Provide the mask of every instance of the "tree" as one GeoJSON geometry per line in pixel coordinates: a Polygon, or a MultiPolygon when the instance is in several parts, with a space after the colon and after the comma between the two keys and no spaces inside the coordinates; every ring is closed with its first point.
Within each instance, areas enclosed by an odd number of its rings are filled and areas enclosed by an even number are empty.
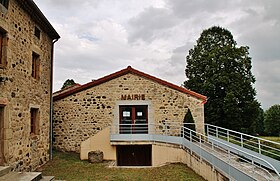
{"type": "Polygon", "coordinates": [[[245,46],[238,47],[230,31],[223,28],[215,26],[203,31],[194,48],[189,50],[189,54],[186,59],[187,63],[185,72],[187,79],[183,84],[187,88],[205,95],[208,97],[208,101],[205,107],[205,122],[219,126],[228,128],[244,132],[251,133],[254,131],[253,127],[258,115],[260,105],[255,98],[256,92],[253,86],[255,79],[251,72],[251,59],[249,56],[249,47],[245,46]]]}
{"type": "Polygon", "coordinates": [[[61,90],[66,88],[70,86],[72,86],[76,84],[74,80],[72,79],[67,79],[64,83],[61,89],[61,90]]]}
{"type": "Polygon", "coordinates": [[[280,104],[271,106],[266,112],[265,110],[265,117],[264,121],[265,127],[265,131],[268,135],[273,136],[280,136],[280,104]]]}
{"type": "Polygon", "coordinates": [[[259,110],[258,119],[257,117],[255,128],[255,132],[259,135],[263,135],[265,134],[264,121],[264,112],[262,108],[260,106],[259,110]]]}
{"type": "Polygon", "coordinates": [[[183,124],[184,123],[185,123],[184,126],[185,127],[195,131],[195,126],[193,117],[189,108],[184,118],[183,124]],[[188,124],[189,123],[191,124],[188,124]]]}

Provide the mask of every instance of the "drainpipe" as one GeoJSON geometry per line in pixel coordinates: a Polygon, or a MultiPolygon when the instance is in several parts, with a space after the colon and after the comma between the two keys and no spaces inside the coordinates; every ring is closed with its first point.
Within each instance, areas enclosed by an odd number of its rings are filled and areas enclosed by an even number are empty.
{"type": "Polygon", "coordinates": [[[49,142],[50,140],[49,147],[49,159],[52,160],[53,158],[53,150],[52,152],[53,144],[53,140],[52,142],[53,136],[53,67],[54,51],[54,45],[58,40],[59,39],[54,39],[53,43],[52,41],[51,54],[51,66],[50,83],[51,83],[50,86],[50,121],[49,138],[49,142]]]}

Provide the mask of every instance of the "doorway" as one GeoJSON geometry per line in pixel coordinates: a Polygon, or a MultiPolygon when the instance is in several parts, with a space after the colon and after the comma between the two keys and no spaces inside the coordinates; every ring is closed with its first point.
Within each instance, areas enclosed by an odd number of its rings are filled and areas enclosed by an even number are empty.
{"type": "Polygon", "coordinates": [[[4,159],[4,108],[6,108],[2,105],[0,105],[0,165],[1,165],[5,162],[4,159]]]}
{"type": "Polygon", "coordinates": [[[123,134],[148,134],[148,110],[147,112],[148,106],[146,105],[136,105],[134,106],[130,105],[127,105],[123,106],[119,106],[120,114],[120,122],[119,120],[120,126],[120,133],[123,134]]]}
{"type": "Polygon", "coordinates": [[[120,166],[151,166],[151,161],[152,145],[119,145],[115,148],[117,148],[117,165],[120,166]]]}

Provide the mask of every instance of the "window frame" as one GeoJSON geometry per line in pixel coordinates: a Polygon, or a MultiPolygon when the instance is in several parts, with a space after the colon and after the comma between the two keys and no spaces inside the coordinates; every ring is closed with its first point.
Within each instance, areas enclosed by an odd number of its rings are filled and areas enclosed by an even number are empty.
{"type": "Polygon", "coordinates": [[[0,126],[1,127],[3,128],[4,127],[4,123],[5,109],[5,105],[0,104],[0,124],[3,126],[0,126]]]}
{"type": "Polygon", "coordinates": [[[0,28],[0,68],[5,68],[7,64],[7,41],[8,41],[7,37],[7,33],[0,28]]]}
{"type": "Polygon", "coordinates": [[[35,25],[34,32],[35,37],[37,37],[40,41],[41,34],[41,30],[36,26],[35,25]]]}
{"type": "Polygon", "coordinates": [[[40,78],[40,55],[34,52],[32,52],[32,61],[31,76],[37,80],[41,79],[40,78]]]}
{"type": "Polygon", "coordinates": [[[3,142],[0,143],[1,144],[0,155],[2,161],[1,165],[3,162],[3,158],[5,163],[4,153],[4,128],[5,112],[5,105],[0,104],[0,140],[3,140],[3,142]]]}
{"type": "Polygon", "coordinates": [[[38,135],[39,133],[39,123],[40,119],[39,108],[30,108],[30,134],[33,135],[38,135]]]}
{"type": "Polygon", "coordinates": [[[4,37],[2,32],[0,32],[0,67],[2,64],[2,67],[4,63],[3,56],[3,37],[4,37]]]}

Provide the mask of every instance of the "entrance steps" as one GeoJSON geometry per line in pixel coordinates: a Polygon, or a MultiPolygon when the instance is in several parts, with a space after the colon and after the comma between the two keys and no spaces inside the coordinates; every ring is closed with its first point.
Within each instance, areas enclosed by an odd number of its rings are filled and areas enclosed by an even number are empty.
{"type": "Polygon", "coordinates": [[[54,181],[54,177],[52,176],[42,176],[41,172],[16,172],[12,171],[12,168],[8,166],[0,166],[0,181],[54,181]]]}

